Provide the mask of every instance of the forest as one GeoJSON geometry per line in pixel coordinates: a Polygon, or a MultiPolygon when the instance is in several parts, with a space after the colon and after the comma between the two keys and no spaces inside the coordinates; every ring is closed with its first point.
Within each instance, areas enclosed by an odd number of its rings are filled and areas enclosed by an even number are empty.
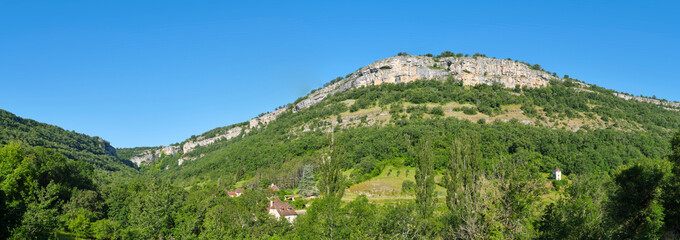
{"type": "Polygon", "coordinates": [[[0,148],[0,189],[1,237],[13,239],[83,238],[92,239],[390,239],[655,239],[678,227],[680,205],[680,133],[669,139],[672,154],[660,158],[631,161],[611,172],[595,171],[570,175],[571,183],[561,191],[560,199],[543,207],[540,197],[545,188],[538,177],[539,170],[523,159],[502,157],[491,159],[493,168],[483,161],[478,137],[461,135],[450,142],[448,157],[443,167],[444,178],[440,183],[434,180],[435,168],[429,138],[414,141],[408,151],[414,153],[416,170],[415,200],[391,204],[373,204],[363,195],[348,202],[341,201],[345,188],[345,176],[341,173],[346,159],[334,143],[324,154],[327,160],[320,162],[316,175],[317,186],[322,197],[311,202],[306,212],[291,223],[270,217],[265,210],[269,197],[277,194],[257,188],[245,190],[240,197],[230,197],[217,185],[187,191],[157,177],[147,176],[101,185],[96,184],[91,165],[67,159],[64,155],[43,147],[31,147],[13,142],[0,148]],[[435,195],[433,189],[439,183],[448,190],[442,198],[435,195]]]}

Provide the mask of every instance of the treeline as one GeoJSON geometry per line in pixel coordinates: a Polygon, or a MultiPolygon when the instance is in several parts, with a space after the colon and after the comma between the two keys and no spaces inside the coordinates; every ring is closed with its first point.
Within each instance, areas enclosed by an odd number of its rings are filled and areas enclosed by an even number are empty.
{"type": "Polygon", "coordinates": [[[342,128],[336,132],[336,144],[342,147],[346,159],[344,169],[353,169],[347,184],[361,182],[380,173],[385,166],[415,166],[415,157],[408,152],[408,138],[414,139],[427,135],[432,137],[433,160],[436,171],[442,171],[446,165],[449,144],[458,133],[478,133],[482,161],[501,157],[523,159],[543,172],[548,172],[558,165],[566,174],[583,174],[595,172],[616,172],[619,166],[644,158],[661,158],[669,153],[670,130],[680,128],[680,113],[651,104],[625,100],[616,97],[608,90],[593,86],[584,90],[575,80],[557,81],[545,88],[530,89],[524,88],[506,89],[499,85],[464,86],[458,81],[450,79],[443,81],[418,81],[407,84],[386,84],[355,89],[336,94],[313,106],[295,113],[285,112],[267,126],[253,130],[244,136],[198,148],[182,157],[187,159],[201,157],[198,161],[186,161],[179,167],[177,163],[180,156],[166,156],[143,170],[153,170],[179,186],[186,187],[219,181],[228,186],[247,179],[249,186],[257,186],[261,181],[275,182],[283,187],[294,187],[301,179],[303,165],[316,158],[329,144],[323,130],[331,127],[328,121],[354,108],[362,109],[378,106],[390,109],[392,119],[388,124],[342,128]],[[510,104],[521,104],[526,116],[532,115],[538,119],[564,121],[574,118],[589,118],[611,126],[606,128],[584,127],[578,131],[523,124],[513,120],[506,122],[473,122],[451,118],[443,118],[436,107],[426,108],[423,104],[444,104],[449,102],[468,103],[474,105],[472,109],[492,116],[504,113],[502,106],[510,104]],[[404,107],[405,103],[421,104],[408,108],[404,107]],[[544,115],[539,116],[536,107],[542,108],[544,115]],[[348,108],[345,100],[355,100],[348,108]],[[424,118],[423,114],[429,114],[432,118],[424,118]],[[313,130],[304,132],[305,126],[313,130]]]}
{"type": "MultiPolygon", "coordinates": [[[[393,125],[352,128],[338,131],[336,135],[336,143],[342,147],[346,160],[343,167],[355,171],[353,182],[359,182],[367,175],[375,175],[388,165],[403,166],[415,166],[415,157],[408,152],[408,137],[415,139],[424,136],[430,136],[435,169],[440,170],[445,167],[448,155],[448,144],[458,133],[477,133],[480,137],[480,150],[484,161],[502,156],[509,158],[521,158],[544,172],[548,172],[558,165],[565,173],[614,172],[620,165],[627,164],[634,160],[649,158],[660,158],[668,154],[670,133],[664,132],[619,131],[612,129],[581,130],[576,132],[522,124],[516,121],[480,124],[453,118],[435,118],[403,121],[393,125]]],[[[226,182],[235,182],[255,176],[257,172],[270,167],[277,170],[276,176],[267,176],[270,180],[278,182],[294,177],[300,177],[298,173],[304,162],[318,157],[319,151],[329,146],[325,134],[316,131],[300,134],[293,137],[287,133],[277,132],[275,121],[265,129],[244,138],[239,138],[219,144],[210,149],[197,149],[197,154],[207,154],[198,161],[184,162],[183,166],[177,166],[176,161],[165,161],[170,170],[161,172],[161,176],[170,177],[180,184],[221,179],[226,182]]],[[[283,187],[293,187],[284,183],[283,187]]]]}
{"type": "Polygon", "coordinates": [[[120,160],[111,154],[115,153],[106,151],[116,150],[107,144],[110,144],[103,139],[96,137],[92,137],[71,131],[67,131],[59,127],[42,123],[28,119],[24,119],[4,110],[0,110],[0,145],[5,145],[11,142],[21,142],[31,146],[40,146],[55,150],[72,160],[76,160],[86,162],[96,167],[96,169],[108,171],[123,171],[129,173],[132,169],[133,164],[129,161],[120,160]]]}
{"type": "Polygon", "coordinates": [[[15,239],[40,239],[74,237],[95,239],[413,239],[657,239],[677,228],[680,215],[680,134],[676,134],[671,141],[672,152],[667,159],[643,159],[632,161],[613,172],[592,172],[570,175],[571,183],[560,194],[559,200],[545,207],[541,198],[548,190],[540,170],[524,159],[500,157],[483,161],[479,135],[461,133],[448,143],[448,155],[442,169],[444,176],[440,182],[434,181],[433,139],[428,135],[409,140],[407,152],[413,155],[416,168],[415,200],[382,205],[369,202],[365,195],[348,202],[341,202],[346,186],[343,164],[347,161],[341,147],[333,143],[321,153],[325,160],[317,162],[315,180],[322,198],[312,201],[305,214],[300,215],[292,224],[272,217],[265,210],[269,201],[267,192],[251,188],[238,198],[227,197],[223,186],[205,186],[188,191],[173,185],[153,174],[131,180],[97,186],[92,182],[92,168],[86,164],[68,160],[61,154],[39,147],[35,148],[12,144],[0,148],[0,189],[1,237],[15,239]],[[448,189],[445,197],[438,197],[433,190],[436,183],[448,189]]]}

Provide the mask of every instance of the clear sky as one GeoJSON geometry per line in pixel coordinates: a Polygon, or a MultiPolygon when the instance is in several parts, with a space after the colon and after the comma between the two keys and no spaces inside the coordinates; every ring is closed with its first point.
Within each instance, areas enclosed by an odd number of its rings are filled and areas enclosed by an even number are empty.
{"type": "Polygon", "coordinates": [[[679,101],[680,78],[680,4],[673,2],[645,1],[529,1],[518,3],[511,1],[417,1],[400,3],[396,1],[139,1],[56,1],[0,0],[0,108],[21,116],[109,140],[116,147],[168,145],[217,127],[241,122],[290,102],[338,76],[343,76],[374,61],[393,56],[402,51],[412,54],[439,53],[446,50],[467,53],[481,52],[491,57],[517,59],[542,65],[546,69],[614,90],[679,101]]]}

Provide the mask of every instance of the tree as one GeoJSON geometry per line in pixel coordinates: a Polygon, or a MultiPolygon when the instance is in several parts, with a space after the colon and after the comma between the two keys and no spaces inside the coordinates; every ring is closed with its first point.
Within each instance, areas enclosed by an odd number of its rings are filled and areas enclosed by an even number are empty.
{"type": "Polygon", "coordinates": [[[670,230],[680,230],[680,131],[671,138],[671,155],[669,159],[672,165],[672,175],[664,185],[662,195],[666,227],[670,230]]]}
{"type": "Polygon", "coordinates": [[[309,194],[314,195],[318,194],[318,191],[315,186],[316,182],[314,179],[314,172],[312,164],[308,164],[303,166],[303,174],[302,178],[300,182],[299,189],[298,191],[300,195],[304,196],[311,195],[309,194]]]}
{"type": "Polygon", "coordinates": [[[39,189],[35,196],[31,196],[31,201],[28,202],[26,212],[22,215],[21,223],[18,227],[14,229],[12,239],[46,239],[51,236],[53,232],[58,226],[58,221],[56,217],[59,211],[53,206],[57,203],[59,187],[57,183],[51,183],[45,188],[39,189]]]}
{"type": "Polygon", "coordinates": [[[108,219],[102,219],[95,222],[91,224],[91,230],[92,234],[95,239],[114,239],[114,232],[115,230],[114,223],[108,219]]]}
{"type": "Polygon", "coordinates": [[[322,156],[318,173],[319,175],[318,186],[323,198],[314,201],[307,214],[302,216],[300,220],[300,226],[297,232],[298,236],[304,239],[316,238],[335,239],[340,239],[342,223],[344,219],[340,216],[341,204],[341,199],[344,194],[345,186],[345,178],[342,171],[342,167],[344,159],[342,151],[335,143],[334,132],[331,132],[329,148],[322,156]]]}
{"type": "Polygon", "coordinates": [[[451,238],[474,239],[483,239],[487,231],[483,215],[485,205],[492,205],[483,195],[482,191],[485,180],[481,174],[482,169],[480,167],[477,143],[472,139],[467,140],[455,139],[451,147],[448,168],[444,175],[447,190],[446,203],[450,212],[447,219],[448,225],[446,234],[451,238]]]}
{"type": "Polygon", "coordinates": [[[131,199],[130,206],[129,222],[132,226],[131,228],[142,237],[147,239],[152,238],[166,238],[171,236],[171,231],[175,225],[175,213],[178,212],[184,200],[185,193],[182,189],[172,186],[168,183],[153,179],[147,183],[142,190],[135,193],[131,199]]]}
{"type": "Polygon", "coordinates": [[[602,239],[607,237],[604,223],[606,211],[605,205],[609,197],[611,179],[605,174],[596,174],[591,175],[573,176],[573,182],[565,191],[564,197],[546,207],[541,219],[537,222],[537,227],[540,233],[538,239],[602,239]]]}
{"type": "Polygon", "coordinates": [[[386,235],[386,239],[416,239],[416,230],[415,226],[417,221],[416,218],[415,207],[413,202],[403,202],[393,205],[388,205],[384,206],[380,222],[381,232],[386,235]]]}
{"type": "Polygon", "coordinates": [[[416,184],[412,181],[407,179],[402,182],[402,192],[407,193],[413,192],[416,187],[416,184]]]}
{"type": "Polygon", "coordinates": [[[6,198],[4,192],[5,191],[0,190],[0,239],[4,239],[8,237],[10,232],[10,228],[9,228],[12,224],[10,223],[8,218],[9,216],[9,212],[6,205],[6,198]]]}
{"type": "Polygon", "coordinates": [[[652,239],[661,237],[664,217],[663,208],[659,200],[660,188],[663,180],[669,170],[669,165],[660,160],[650,160],[643,162],[634,164],[633,166],[623,170],[615,176],[614,181],[617,187],[608,205],[608,211],[614,236],[616,239],[630,239],[637,238],[652,239]]]}
{"type": "Polygon", "coordinates": [[[538,198],[539,185],[524,161],[509,161],[502,157],[498,160],[487,163],[492,165],[491,169],[483,169],[476,138],[462,138],[466,140],[456,139],[452,145],[448,168],[444,176],[446,182],[447,192],[446,202],[450,211],[447,217],[447,238],[478,239],[501,238],[509,239],[534,237],[532,222],[535,217],[534,205],[538,198]]]}
{"type": "Polygon", "coordinates": [[[345,186],[345,178],[342,171],[343,159],[342,154],[342,150],[338,148],[338,146],[334,144],[334,138],[332,134],[328,151],[323,155],[320,164],[318,188],[324,196],[324,198],[335,198],[339,199],[343,197],[345,186]]]}
{"type": "Polygon", "coordinates": [[[435,198],[434,188],[435,190],[434,175],[434,169],[432,149],[428,139],[421,139],[416,145],[416,157],[417,167],[415,175],[416,185],[415,191],[417,208],[421,218],[425,219],[431,217],[434,208],[435,198]]]}

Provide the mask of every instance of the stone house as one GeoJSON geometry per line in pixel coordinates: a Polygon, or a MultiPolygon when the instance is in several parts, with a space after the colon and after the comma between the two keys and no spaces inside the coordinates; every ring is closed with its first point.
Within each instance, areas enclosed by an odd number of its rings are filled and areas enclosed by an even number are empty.
{"type": "Polygon", "coordinates": [[[271,199],[268,207],[267,208],[267,212],[268,210],[269,214],[277,218],[278,219],[284,218],[290,222],[293,223],[296,218],[298,214],[297,214],[295,210],[289,203],[281,201],[281,200],[275,197],[272,201],[271,199]]]}
{"type": "Polygon", "coordinates": [[[234,191],[229,191],[225,189],[225,190],[230,197],[239,197],[244,191],[244,189],[242,188],[238,188],[234,191]]]}

